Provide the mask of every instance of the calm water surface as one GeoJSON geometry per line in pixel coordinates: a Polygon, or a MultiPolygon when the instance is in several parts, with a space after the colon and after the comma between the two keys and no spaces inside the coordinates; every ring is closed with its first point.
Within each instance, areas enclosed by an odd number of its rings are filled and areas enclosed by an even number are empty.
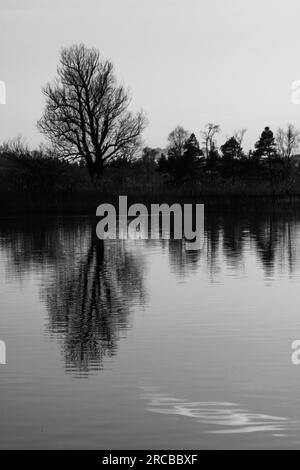
{"type": "Polygon", "coordinates": [[[87,218],[0,219],[0,338],[7,344],[7,365],[0,365],[0,448],[163,448],[172,449],[241,448],[300,448],[300,367],[291,363],[291,342],[300,337],[300,216],[268,215],[257,217],[210,216],[206,219],[204,248],[197,252],[186,252],[180,240],[100,241],[96,239],[94,222],[87,218]]]}

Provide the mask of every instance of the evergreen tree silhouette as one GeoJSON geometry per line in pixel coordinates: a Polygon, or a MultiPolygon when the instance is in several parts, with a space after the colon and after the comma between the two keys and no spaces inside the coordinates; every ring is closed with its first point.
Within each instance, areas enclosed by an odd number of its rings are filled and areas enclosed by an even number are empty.
{"type": "Polygon", "coordinates": [[[256,142],[254,156],[257,158],[265,157],[270,158],[275,158],[277,155],[276,144],[275,139],[273,133],[269,127],[265,127],[265,128],[261,135],[259,140],[256,142]]]}
{"type": "Polygon", "coordinates": [[[203,156],[203,152],[200,148],[199,143],[194,133],[192,133],[188,139],[184,143],[182,152],[179,152],[176,146],[170,146],[168,150],[168,159],[162,154],[158,162],[158,171],[169,174],[173,183],[179,186],[186,182],[187,180],[196,179],[201,163],[201,156],[203,156]]]}
{"type": "Polygon", "coordinates": [[[241,158],[243,154],[243,150],[238,142],[235,137],[232,137],[226,141],[221,147],[221,151],[223,156],[223,159],[227,161],[230,160],[241,158]]]}
{"type": "Polygon", "coordinates": [[[235,179],[239,171],[240,164],[240,160],[243,156],[243,151],[237,139],[233,136],[226,141],[221,147],[222,157],[222,175],[226,178],[231,178],[232,184],[235,184],[235,179]]]}

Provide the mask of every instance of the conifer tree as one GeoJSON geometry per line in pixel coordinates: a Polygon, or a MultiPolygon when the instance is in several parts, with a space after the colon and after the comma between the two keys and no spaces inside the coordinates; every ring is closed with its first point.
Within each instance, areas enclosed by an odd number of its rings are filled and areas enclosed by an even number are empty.
{"type": "Polygon", "coordinates": [[[273,158],[277,156],[276,144],[275,139],[273,133],[269,127],[265,127],[265,128],[261,135],[259,140],[256,142],[254,156],[257,158],[265,157],[269,159],[269,158],[273,158]]]}

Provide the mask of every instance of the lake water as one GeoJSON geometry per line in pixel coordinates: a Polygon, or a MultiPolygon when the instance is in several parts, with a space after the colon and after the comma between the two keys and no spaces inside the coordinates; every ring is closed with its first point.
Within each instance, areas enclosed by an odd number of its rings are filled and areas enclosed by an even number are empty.
{"type": "Polygon", "coordinates": [[[95,226],[89,218],[9,218],[0,220],[0,339],[6,342],[7,365],[0,365],[0,448],[49,449],[126,449],[295,448],[300,446],[300,366],[291,364],[292,342],[300,337],[300,217],[293,215],[230,216],[213,214],[205,219],[205,245],[201,251],[188,252],[178,240],[146,240],[98,241],[95,236],[95,226]]]}

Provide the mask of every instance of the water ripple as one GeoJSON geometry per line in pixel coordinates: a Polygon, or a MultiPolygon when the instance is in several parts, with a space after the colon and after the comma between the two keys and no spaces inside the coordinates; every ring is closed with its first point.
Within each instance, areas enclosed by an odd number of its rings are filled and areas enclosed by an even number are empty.
{"type": "Polygon", "coordinates": [[[208,426],[203,433],[216,434],[251,433],[256,432],[269,432],[280,431],[282,436],[282,431],[287,430],[291,423],[287,418],[265,414],[252,412],[246,409],[237,403],[212,401],[194,402],[187,401],[189,400],[173,398],[163,394],[154,392],[144,392],[141,397],[149,401],[146,407],[148,412],[181,416],[193,419],[204,426],[208,426]]]}

